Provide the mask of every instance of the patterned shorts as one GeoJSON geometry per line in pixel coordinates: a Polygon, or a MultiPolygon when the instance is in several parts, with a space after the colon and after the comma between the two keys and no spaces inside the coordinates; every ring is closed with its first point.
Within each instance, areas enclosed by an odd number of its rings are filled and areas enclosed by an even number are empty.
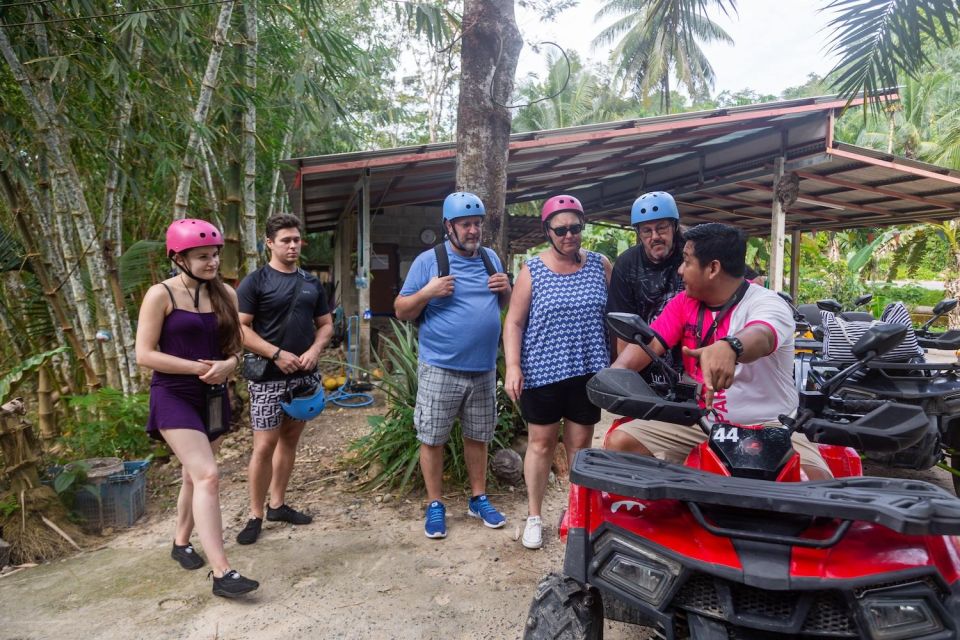
{"type": "Polygon", "coordinates": [[[251,426],[253,430],[267,431],[279,428],[285,419],[294,422],[302,422],[291,417],[284,413],[280,403],[283,394],[288,387],[293,388],[300,384],[310,384],[319,382],[315,374],[308,374],[285,380],[275,380],[259,382],[248,381],[248,389],[250,400],[250,410],[251,426]]]}
{"type": "Polygon", "coordinates": [[[496,371],[476,372],[451,370],[432,366],[421,362],[418,366],[418,389],[414,419],[419,441],[432,447],[445,444],[449,438],[455,418],[460,417],[464,437],[474,440],[487,443],[493,439],[496,422],[496,371]]]}

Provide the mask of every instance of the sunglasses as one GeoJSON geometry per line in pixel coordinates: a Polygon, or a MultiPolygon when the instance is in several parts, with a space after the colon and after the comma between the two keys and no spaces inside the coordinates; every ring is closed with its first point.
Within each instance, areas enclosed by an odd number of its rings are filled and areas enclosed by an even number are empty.
{"type": "Polygon", "coordinates": [[[585,225],[581,224],[574,224],[574,225],[554,227],[550,227],[550,230],[559,237],[563,237],[570,233],[574,235],[579,235],[582,231],[585,225]]]}

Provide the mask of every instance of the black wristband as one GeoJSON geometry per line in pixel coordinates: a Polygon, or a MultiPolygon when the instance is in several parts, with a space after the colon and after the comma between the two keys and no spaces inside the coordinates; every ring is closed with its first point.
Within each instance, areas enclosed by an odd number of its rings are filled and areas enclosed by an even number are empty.
{"type": "Polygon", "coordinates": [[[278,348],[276,352],[274,354],[271,359],[274,361],[278,360],[280,356],[282,349],[283,348],[278,348]]]}

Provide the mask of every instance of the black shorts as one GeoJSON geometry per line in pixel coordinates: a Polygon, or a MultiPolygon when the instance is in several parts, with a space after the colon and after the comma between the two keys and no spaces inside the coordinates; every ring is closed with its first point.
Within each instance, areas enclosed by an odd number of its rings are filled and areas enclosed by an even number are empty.
{"type": "Polygon", "coordinates": [[[589,374],[566,379],[540,387],[522,390],[520,400],[521,414],[528,423],[546,425],[558,422],[563,418],[584,425],[593,425],[600,421],[601,409],[590,402],[586,392],[586,383],[594,374],[589,374]]]}

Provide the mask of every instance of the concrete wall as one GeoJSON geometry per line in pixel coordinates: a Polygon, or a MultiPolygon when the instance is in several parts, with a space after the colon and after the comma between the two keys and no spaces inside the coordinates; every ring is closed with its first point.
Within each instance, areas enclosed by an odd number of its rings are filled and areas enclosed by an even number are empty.
{"type": "Polygon", "coordinates": [[[403,207],[387,209],[371,218],[371,243],[393,243],[398,245],[401,279],[405,278],[410,265],[416,256],[442,239],[441,212],[440,207],[403,207]],[[426,228],[432,229],[436,235],[435,243],[425,244],[420,239],[421,231],[426,228]]]}

